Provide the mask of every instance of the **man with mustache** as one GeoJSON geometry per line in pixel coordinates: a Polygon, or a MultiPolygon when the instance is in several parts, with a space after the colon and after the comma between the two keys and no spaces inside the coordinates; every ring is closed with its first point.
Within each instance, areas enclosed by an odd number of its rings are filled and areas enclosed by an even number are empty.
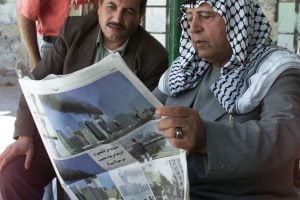
{"type": "MultiPolygon", "coordinates": [[[[71,17],[67,19],[50,53],[38,63],[36,68],[32,72],[36,79],[41,79],[45,77],[49,74],[67,74],[79,70],[92,64],[100,60],[112,52],[119,52],[127,64],[131,69],[144,83],[149,89],[153,89],[156,85],[160,76],[167,66],[167,53],[160,43],[151,36],[139,25],[145,13],[146,0],[99,0],[98,16],[91,16],[71,17]]],[[[6,148],[6,149],[0,156],[0,189],[3,199],[8,200],[35,200],[42,199],[43,193],[43,187],[49,183],[55,175],[48,157],[40,138],[23,95],[20,100],[15,126],[14,136],[17,140],[6,148]]]]}

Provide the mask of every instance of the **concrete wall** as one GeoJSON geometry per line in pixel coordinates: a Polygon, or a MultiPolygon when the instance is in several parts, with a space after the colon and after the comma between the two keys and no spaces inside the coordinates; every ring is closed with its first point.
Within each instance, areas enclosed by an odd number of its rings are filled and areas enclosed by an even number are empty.
{"type": "Polygon", "coordinates": [[[24,57],[24,52],[25,52],[20,40],[18,28],[16,22],[16,4],[17,0],[0,0],[0,86],[14,84],[15,80],[14,78],[11,78],[16,76],[14,68],[16,61],[19,57],[24,57]]]}

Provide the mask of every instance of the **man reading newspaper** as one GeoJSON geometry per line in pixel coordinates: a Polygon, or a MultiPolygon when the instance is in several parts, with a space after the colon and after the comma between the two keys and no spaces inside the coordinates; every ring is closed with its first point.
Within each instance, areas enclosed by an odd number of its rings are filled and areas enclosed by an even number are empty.
{"type": "MultiPolygon", "coordinates": [[[[156,86],[158,79],[167,66],[167,53],[165,49],[139,25],[145,12],[146,0],[99,0],[98,16],[71,17],[66,20],[60,35],[55,43],[51,53],[41,61],[33,71],[34,79],[42,79],[49,74],[68,74],[88,66],[100,60],[112,52],[119,52],[127,64],[131,69],[143,82],[150,90],[156,86]]],[[[17,140],[7,147],[5,151],[0,155],[0,190],[3,199],[13,200],[29,200],[41,199],[43,195],[43,187],[47,185],[55,175],[53,169],[43,145],[23,95],[20,100],[15,126],[14,138],[17,140]]]]}

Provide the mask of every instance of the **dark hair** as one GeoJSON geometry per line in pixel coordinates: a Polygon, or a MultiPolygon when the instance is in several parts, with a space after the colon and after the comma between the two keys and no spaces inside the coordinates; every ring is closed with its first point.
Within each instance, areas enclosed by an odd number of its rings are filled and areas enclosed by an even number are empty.
{"type": "Polygon", "coordinates": [[[144,12],[146,8],[147,0],[139,0],[141,1],[140,4],[140,12],[144,12]]]}
{"type": "Polygon", "coordinates": [[[196,3],[196,0],[181,0],[181,4],[194,3],[196,3]]]}
{"type": "MultiPolygon", "coordinates": [[[[147,0],[140,0],[140,12],[144,12],[146,8],[147,0]]],[[[103,2],[103,0],[99,0],[99,4],[102,4],[103,2]]]]}

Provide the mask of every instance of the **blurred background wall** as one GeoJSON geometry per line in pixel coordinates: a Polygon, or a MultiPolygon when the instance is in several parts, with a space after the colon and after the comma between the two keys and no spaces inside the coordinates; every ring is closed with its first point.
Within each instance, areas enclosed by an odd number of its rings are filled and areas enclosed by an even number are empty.
{"type": "MultiPolygon", "coordinates": [[[[273,29],[272,36],[274,43],[286,47],[295,52],[300,48],[300,24],[299,5],[300,0],[258,0],[270,22],[273,29]]],[[[20,58],[26,62],[26,55],[20,39],[16,21],[16,6],[17,0],[0,0],[0,84],[5,84],[8,78],[15,75],[14,70],[15,61],[20,58]]],[[[178,1],[180,0],[148,0],[148,7],[144,24],[147,30],[151,32],[165,47],[169,46],[167,38],[168,32],[168,20],[169,8],[172,2],[178,1]]]]}
{"type": "Polygon", "coordinates": [[[17,57],[21,52],[22,47],[19,35],[19,32],[16,23],[16,14],[15,10],[17,0],[0,0],[0,85],[11,84],[7,82],[12,82],[15,80],[7,79],[15,76],[14,67],[17,57]]]}

